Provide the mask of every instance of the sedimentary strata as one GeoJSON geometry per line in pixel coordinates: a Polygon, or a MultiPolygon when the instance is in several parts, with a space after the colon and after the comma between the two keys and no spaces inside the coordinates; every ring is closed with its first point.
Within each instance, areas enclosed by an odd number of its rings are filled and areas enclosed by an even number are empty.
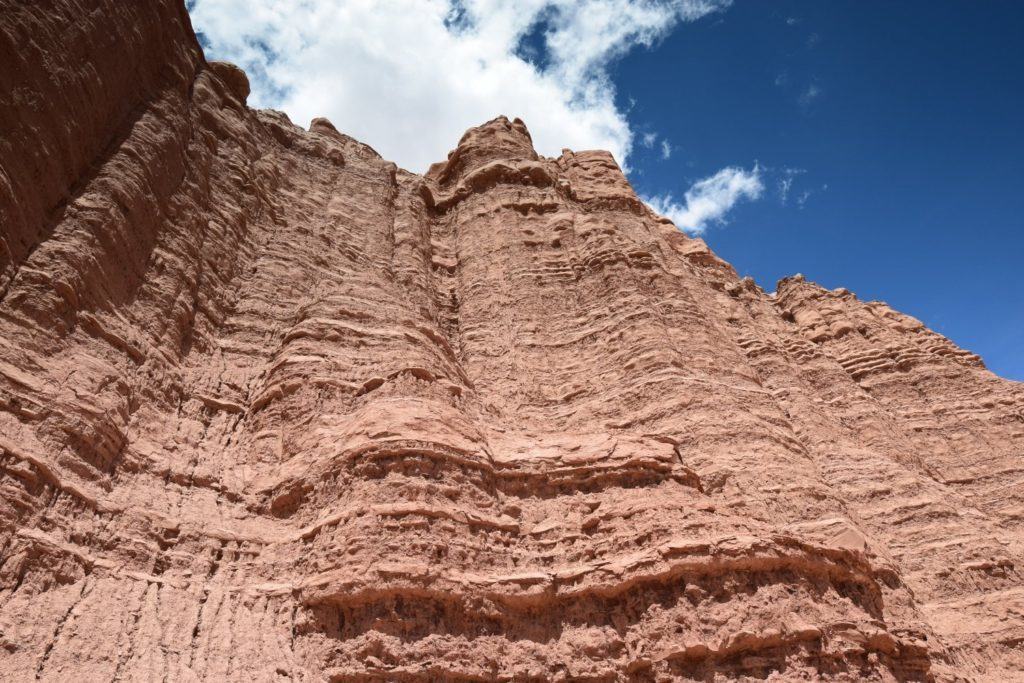
{"type": "Polygon", "coordinates": [[[988,373],[979,358],[887,306],[790,277],[769,294],[641,203],[608,152],[565,152],[555,160],[537,155],[523,122],[500,117],[468,131],[452,153],[422,176],[404,171],[319,118],[305,131],[279,112],[249,110],[247,77],[232,65],[206,61],[179,0],[0,2],[0,676],[5,680],[609,681],[622,680],[1020,680],[1024,675],[1024,388],[988,373]]]}

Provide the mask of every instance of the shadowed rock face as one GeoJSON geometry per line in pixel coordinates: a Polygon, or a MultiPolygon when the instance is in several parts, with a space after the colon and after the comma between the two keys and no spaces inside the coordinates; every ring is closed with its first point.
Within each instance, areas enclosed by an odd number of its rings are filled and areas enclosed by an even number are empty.
{"type": "Polygon", "coordinates": [[[1024,389],[987,372],[978,358],[885,305],[790,277],[770,295],[640,203],[609,153],[565,151],[557,160],[537,156],[523,122],[500,118],[468,131],[450,157],[421,177],[398,168],[320,118],[305,132],[278,112],[247,109],[248,82],[236,67],[204,61],[180,1],[0,0],[0,678],[7,680],[326,680],[437,681],[548,680],[1020,680],[1024,675],[1024,389]]]}

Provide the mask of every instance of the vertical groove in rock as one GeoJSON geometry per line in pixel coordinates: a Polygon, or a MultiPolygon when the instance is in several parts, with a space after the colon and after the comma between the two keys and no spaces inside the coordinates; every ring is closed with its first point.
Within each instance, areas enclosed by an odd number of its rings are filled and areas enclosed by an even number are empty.
{"type": "Polygon", "coordinates": [[[1023,670],[1024,389],[989,373],[978,358],[886,306],[790,277],[769,295],[641,203],[609,153],[595,151],[539,157],[523,122],[500,117],[468,131],[448,158],[421,176],[404,171],[320,118],[304,131],[279,112],[247,109],[248,81],[235,66],[204,60],[180,1],[121,4],[103,0],[0,1],[0,150],[0,670],[9,680],[669,680],[673,679],[1014,680],[1023,670]]]}

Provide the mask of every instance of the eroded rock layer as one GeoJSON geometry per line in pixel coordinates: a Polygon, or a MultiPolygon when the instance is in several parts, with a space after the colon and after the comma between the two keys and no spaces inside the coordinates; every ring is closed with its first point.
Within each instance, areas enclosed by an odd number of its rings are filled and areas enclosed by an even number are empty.
{"type": "Polygon", "coordinates": [[[628,680],[1021,680],[1024,675],[1024,389],[987,372],[979,359],[890,307],[791,277],[768,294],[640,202],[609,153],[565,151],[557,160],[537,156],[523,122],[499,118],[468,131],[448,159],[421,176],[405,172],[321,119],[303,131],[278,112],[247,109],[248,80],[231,65],[205,61],[179,0],[0,0],[0,676],[5,680],[605,681],[628,680]]]}

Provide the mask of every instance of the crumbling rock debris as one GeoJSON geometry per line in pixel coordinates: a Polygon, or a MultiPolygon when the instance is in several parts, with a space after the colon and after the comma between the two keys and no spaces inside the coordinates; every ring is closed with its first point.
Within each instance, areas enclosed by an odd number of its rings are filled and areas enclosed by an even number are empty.
{"type": "Polygon", "coordinates": [[[500,117],[468,131],[448,159],[421,176],[404,171],[320,118],[305,132],[278,112],[249,110],[246,75],[231,65],[205,61],[180,0],[0,0],[0,677],[4,680],[470,681],[761,680],[989,681],[1024,680],[1024,388],[991,375],[977,357],[887,306],[793,277],[769,295],[641,203],[609,153],[565,151],[557,160],[538,156],[523,122],[500,117]]]}

